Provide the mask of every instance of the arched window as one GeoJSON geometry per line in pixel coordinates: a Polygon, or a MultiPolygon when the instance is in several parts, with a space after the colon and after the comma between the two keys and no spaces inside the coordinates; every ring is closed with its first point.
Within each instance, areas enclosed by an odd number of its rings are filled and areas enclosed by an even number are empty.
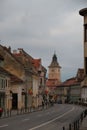
{"type": "Polygon", "coordinates": [[[87,41],[87,24],[85,24],[84,27],[84,39],[86,43],[87,41]]]}

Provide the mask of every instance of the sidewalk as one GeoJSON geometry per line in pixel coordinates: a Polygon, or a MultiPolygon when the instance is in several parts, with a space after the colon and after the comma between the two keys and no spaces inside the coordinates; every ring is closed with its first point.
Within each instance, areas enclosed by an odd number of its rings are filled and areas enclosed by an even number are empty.
{"type": "Polygon", "coordinates": [[[86,116],[83,121],[80,127],[80,130],[87,130],[87,116],[86,116]]]}
{"type": "Polygon", "coordinates": [[[4,110],[2,116],[1,115],[0,119],[3,118],[9,117],[17,115],[27,114],[30,113],[43,110],[46,109],[47,109],[52,106],[43,106],[45,107],[39,106],[41,107],[34,108],[30,107],[30,108],[15,110],[4,110]]]}
{"type": "Polygon", "coordinates": [[[38,108],[29,108],[25,109],[13,110],[7,110],[3,111],[3,113],[1,117],[0,118],[4,118],[13,116],[18,115],[27,114],[33,112],[38,111],[42,109],[42,107],[38,108]]]}

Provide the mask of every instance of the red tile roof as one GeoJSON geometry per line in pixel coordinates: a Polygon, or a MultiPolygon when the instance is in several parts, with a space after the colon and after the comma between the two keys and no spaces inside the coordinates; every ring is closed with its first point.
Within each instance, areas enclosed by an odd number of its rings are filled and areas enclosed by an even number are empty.
{"type": "Polygon", "coordinates": [[[80,82],[78,82],[78,80],[74,77],[72,78],[71,78],[65,81],[58,86],[56,87],[68,87],[80,84],[80,82]]]}
{"type": "Polygon", "coordinates": [[[61,84],[57,82],[59,81],[56,79],[48,79],[46,82],[46,86],[51,87],[55,87],[59,84],[61,84]]]}
{"type": "Polygon", "coordinates": [[[41,59],[34,59],[33,58],[32,63],[34,66],[34,67],[38,69],[40,67],[41,63],[41,59]]]}

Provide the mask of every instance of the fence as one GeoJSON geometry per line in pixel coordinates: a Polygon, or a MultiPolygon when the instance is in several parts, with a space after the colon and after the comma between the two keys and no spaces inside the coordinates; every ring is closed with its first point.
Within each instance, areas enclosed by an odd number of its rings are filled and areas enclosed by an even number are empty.
{"type": "Polygon", "coordinates": [[[83,120],[87,115],[87,108],[85,111],[84,109],[84,113],[83,111],[78,118],[73,122],[68,125],[68,127],[67,129],[64,125],[62,129],[63,130],[80,130],[80,126],[83,120]]]}

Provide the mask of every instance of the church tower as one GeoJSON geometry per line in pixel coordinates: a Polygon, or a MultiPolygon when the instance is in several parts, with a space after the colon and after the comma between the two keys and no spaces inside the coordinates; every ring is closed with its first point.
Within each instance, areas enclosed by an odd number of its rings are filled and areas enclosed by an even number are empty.
{"type": "Polygon", "coordinates": [[[53,54],[55,55],[53,55],[51,63],[48,67],[49,68],[48,71],[48,75],[47,86],[50,87],[55,87],[59,84],[61,83],[61,75],[60,70],[61,68],[57,60],[57,57],[55,53],[53,54]]]}

